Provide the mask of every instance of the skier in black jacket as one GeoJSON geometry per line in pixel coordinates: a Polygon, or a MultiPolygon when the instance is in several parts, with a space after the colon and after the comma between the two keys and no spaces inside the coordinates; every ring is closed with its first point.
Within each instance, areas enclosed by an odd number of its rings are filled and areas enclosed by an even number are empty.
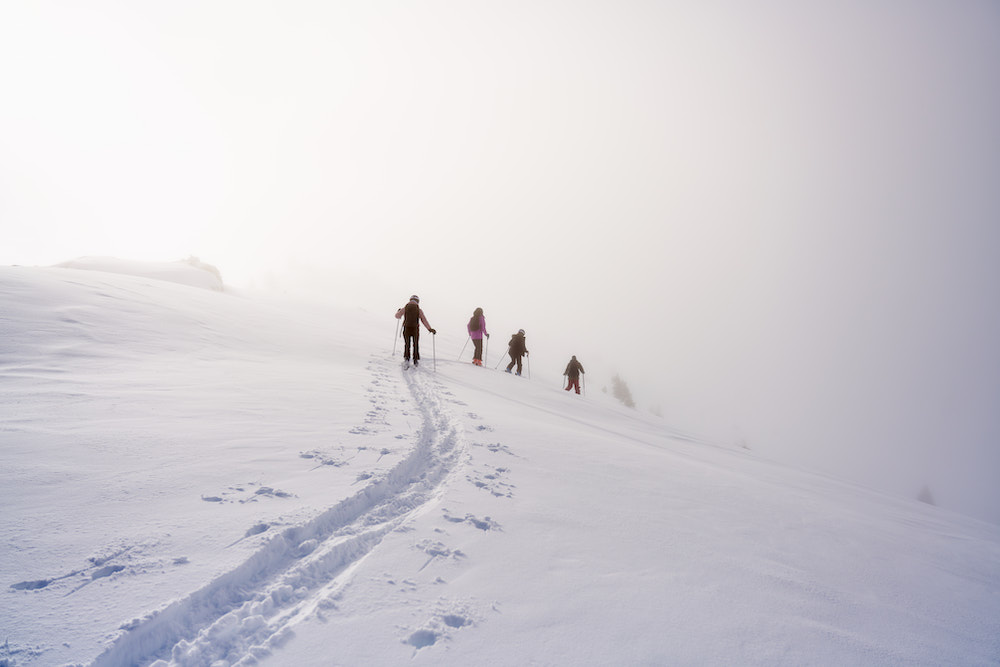
{"type": "Polygon", "coordinates": [[[419,306],[419,299],[417,295],[413,295],[405,306],[398,310],[395,317],[403,320],[402,329],[402,335],[404,339],[404,360],[409,363],[411,352],[411,343],[412,341],[413,365],[417,366],[420,360],[419,345],[419,326],[421,322],[433,336],[437,332],[429,324],[422,310],[419,306]]]}
{"type": "Polygon", "coordinates": [[[571,388],[575,388],[576,394],[580,394],[580,375],[585,372],[581,364],[574,355],[571,359],[566,368],[564,374],[568,379],[568,386],[564,389],[568,392],[571,388]]]}
{"type": "Polygon", "coordinates": [[[519,377],[522,373],[522,357],[529,354],[526,347],[525,336],[525,331],[521,328],[517,333],[513,335],[509,343],[509,354],[511,358],[511,362],[506,368],[506,373],[511,373],[516,363],[517,369],[516,373],[519,377]]]}

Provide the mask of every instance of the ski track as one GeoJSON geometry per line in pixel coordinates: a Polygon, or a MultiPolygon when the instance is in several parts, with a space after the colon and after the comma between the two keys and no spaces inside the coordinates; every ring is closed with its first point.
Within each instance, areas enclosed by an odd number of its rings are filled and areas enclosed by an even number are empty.
{"type": "MultiPolygon", "coordinates": [[[[241,565],[210,582],[206,586],[152,614],[122,626],[124,634],[91,663],[92,667],[151,664],[157,667],[207,665],[219,660],[233,666],[252,664],[289,638],[292,626],[315,611],[341,588],[362,560],[378,546],[385,536],[431,506],[452,478],[456,478],[467,447],[461,420],[444,407],[447,400],[436,377],[422,369],[403,372],[403,380],[421,417],[418,435],[411,453],[383,476],[303,525],[289,527],[269,541],[241,565]]],[[[372,360],[384,379],[394,362],[389,360],[372,360]]]]}

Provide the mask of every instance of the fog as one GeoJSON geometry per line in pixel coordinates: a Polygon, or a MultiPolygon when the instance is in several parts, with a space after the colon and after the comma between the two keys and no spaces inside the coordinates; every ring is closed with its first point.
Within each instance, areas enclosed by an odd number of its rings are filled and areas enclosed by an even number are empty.
{"type": "Polygon", "coordinates": [[[628,382],[641,410],[657,409],[667,421],[774,458],[914,498],[925,483],[943,507],[1000,523],[1000,294],[1000,6],[993,2],[712,2],[348,2],[6,2],[0,9],[0,264],[48,264],[87,254],[170,261],[193,255],[220,268],[227,284],[357,302],[387,315],[387,339],[393,335],[392,311],[418,292],[432,324],[459,337],[473,308],[483,306],[494,334],[491,356],[517,328],[526,328],[535,369],[558,375],[572,353],[584,363],[593,392],[617,372],[628,382]]]}

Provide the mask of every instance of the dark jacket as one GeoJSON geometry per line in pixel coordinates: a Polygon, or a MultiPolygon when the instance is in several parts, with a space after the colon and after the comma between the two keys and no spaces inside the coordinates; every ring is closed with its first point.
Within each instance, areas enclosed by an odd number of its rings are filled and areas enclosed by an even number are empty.
{"type": "Polygon", "coordinates": [[[525,335],[520,333],[515,333],[512,337],[509,343],[509,353],[512,358],[522,356],[527,353],[525,335]]]}
{"type": "Polygon", "coordinates": [[[580,374],[585,372],[582,365],[574,355],[566,368],[564,374],[571,378],[578,378],[580,374]]]}

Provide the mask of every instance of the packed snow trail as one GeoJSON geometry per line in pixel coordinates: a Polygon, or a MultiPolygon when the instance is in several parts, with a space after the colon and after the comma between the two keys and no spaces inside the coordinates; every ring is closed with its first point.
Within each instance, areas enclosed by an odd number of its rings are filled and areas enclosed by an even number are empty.
{"type": "Polygon", "coordinates": [[[290,627],[319,607],[341,587],[356,566],[390,533],[427,508],[439,495],[441,487],[459,466],[466,446],[462,423],[449,412],[441,398],[437,380],[422,370],[402,375],[422,421],[415,445],[410,454],[381,478],[303,525],[287,528],[240,565],[192,594],[143,619],[124,626],[126,633],[92,663],[93,667],[140,664],[195,666],[222,660],[234,665],[255,661],[290,636],[290,627]]]}

